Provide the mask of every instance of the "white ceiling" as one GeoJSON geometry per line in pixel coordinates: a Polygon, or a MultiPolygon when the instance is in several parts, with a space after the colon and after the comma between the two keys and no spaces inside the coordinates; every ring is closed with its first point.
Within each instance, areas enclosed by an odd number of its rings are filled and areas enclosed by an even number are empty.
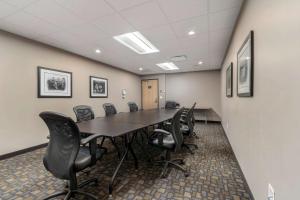
{"type": "Polygon", "coordinates": [[[186,55],[188,60],[174,63],[180,68],[179,72],[219,69],[225,53],[234,25],[239,13],[243,0],[87,0],[0,0],[0,29],[10,32],[84,56],[138,74],[150,74],[167,72],[154,65],[158,63],[169,61],[171,57],[179,55],[186,55]],[[136,53],[114,40],[113,36],[133,31],[139,31],[159,49],[160,53],[141,55],[136,53]],[[197,33],[191,37],[187,34],[191,29],[197,33]],[[97,48],[101,49],[101,54],[94,53],[97,48]],[[199,60],[203,61],[203,65],[198,65],[199,60]],[[140,67],[145,69],[139,72],[140,67]]]}

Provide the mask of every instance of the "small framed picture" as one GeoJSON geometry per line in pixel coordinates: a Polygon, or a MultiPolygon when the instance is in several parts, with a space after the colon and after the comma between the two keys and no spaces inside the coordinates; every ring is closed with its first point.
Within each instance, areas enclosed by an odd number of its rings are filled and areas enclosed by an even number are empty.
{"type": "Polygon", "coordinates": [[[254,33],[252,30],[247,37],[243,44],[239,50],[237,56],[237,93],[239,97],[252,97],[253,95],[253,83],[254,63],[254,46],[253,48],[254,42],[254,33]]]}
{"type": "Polygon", "coordinates": [[[108,96],[108,81],[107,79],[98,77],[90,76],[90,98],[107,98],[108,96]]]}
{"type": "Polygon", "coordinates": [[[233,63],[232,63],[227,67],[226,74],[226,96],[228,97],[232,97],[233,95],[233,77],[232,79],[233,73],[233,63]]]}
{"type": "Polygon", "coordinates": [[[46,68],[42,67],[38,67],[38,98],[71,98],[72,96],[72,74],[73,73],[64,71],[46,68]]]}

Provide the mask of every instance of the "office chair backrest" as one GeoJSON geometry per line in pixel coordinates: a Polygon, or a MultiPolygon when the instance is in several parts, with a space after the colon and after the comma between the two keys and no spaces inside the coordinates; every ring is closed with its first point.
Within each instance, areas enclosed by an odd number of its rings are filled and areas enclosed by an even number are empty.
{"type": "Polygon", "coordinates": [[[76,124],[72,119],[61,114],[56,113],[52,112],[42,112],[39,116],[43,119],[47,126],[49,130],[50,134],[50,138],[46,152],[43,161],[45,168],[55,176],[55,177],[66,180],[70,180],[74,175],[74,165],[80,146],[80,134],[78,128],[76,124]]]}
{"type": "Polygon", "coordinates": [[[180,120],[182,113],[184,110],[184,108],[181,108],[181,109],[177,111],[177,112],[174,116],[172,120],[172,135],[174,139],[176,144],[175,148],[175,152],[176,151],[180,150],[183,142],[183,135],[181,131],[181,125],[180,120]]]}
{"type": "Polygon", "coordinates": [[[166,101],[165,108],[166,109],[175,109],[180,106],[177,102],[173,101],[166,101]]]}
{"type": "Polygon", "coordinates": [[[138,105],[134,102],[128,102],[128,104],[130,112],[137,112],[138,110],[138,105]]]}
{"type": "Polygon", "coordinates": [[[186,121],[187,119],[187,124],[189,128],[190,133],[193,133],[194,129],[194,109],[196,105],[196,103],[193,104],[193,105],[189,110],[187,114],[186,121]]]}
{"type": "Polygon", "coordinates": [[[112,115],[117,114],[117,111],[114,105],[110,103],[104,103],[103,106],[106,116],[108,116],[112,115]]]}
{"type": "Polygon", "coordinates": [[[94,113],[91,107],[90,106],[82,105],[78,105],[73,108],[73,110],[75,113],[77,120],[77,122],[80,122],[94,119],[94,113]]]}

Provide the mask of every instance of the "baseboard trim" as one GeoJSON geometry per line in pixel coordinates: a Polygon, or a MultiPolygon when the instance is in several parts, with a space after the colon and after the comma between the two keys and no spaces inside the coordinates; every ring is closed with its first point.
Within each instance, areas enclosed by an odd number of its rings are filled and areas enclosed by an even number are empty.
{"type": "Polygon", "coordinates": [[[244,174],[242,170],[238,160],[233,149],[228,137],[226,132],[225,131],[225,130],[222,123],[221,122],[221,126],[225,135],[226,139],[229,144],[234,156],[235,160],[237,161],[238,167],[242,174],[242,178],[246,184],[248,192],[249,193],[252,200],[256,200],[255,199],[251,190],[244,174]]]}
{"type": "Polygon", "coordinates": [[[0,155],[0,160],[8,159],[9,158],[19,155],[33,151],[47,146],[48,144],[49,143],[45,143],[38,145],[24,149],[13,152],[6,154],[0,155]]]}

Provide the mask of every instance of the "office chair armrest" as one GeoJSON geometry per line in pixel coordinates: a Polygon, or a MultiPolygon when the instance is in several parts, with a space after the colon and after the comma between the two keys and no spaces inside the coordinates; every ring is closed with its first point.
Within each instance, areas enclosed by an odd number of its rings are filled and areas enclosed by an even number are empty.
{"type": "Polygon", "coordinates": [[[152,132],[157,133],[163,135],[170,135],[171,133],[165,130],[161,129],[156,129],[152,132]]]}
{"type": "Polygon", "coordinates": [[[153,132],[155,133],[153,134],[156,138],[157,136],[158,142],[159,145],[163,145],[163,140],[164,136],[167,136],[171,134],[171,133],[165,130],[161,129],[155,129],[153,132]]]}
{"type": "Polygon", "coordinates": [[[87,137],[88,138],[81,139],[80,143],[81,141],[81,145],[85,145],[90,142],[98,138],[104,136],[100,134],[94,134],[87,137]]]}

